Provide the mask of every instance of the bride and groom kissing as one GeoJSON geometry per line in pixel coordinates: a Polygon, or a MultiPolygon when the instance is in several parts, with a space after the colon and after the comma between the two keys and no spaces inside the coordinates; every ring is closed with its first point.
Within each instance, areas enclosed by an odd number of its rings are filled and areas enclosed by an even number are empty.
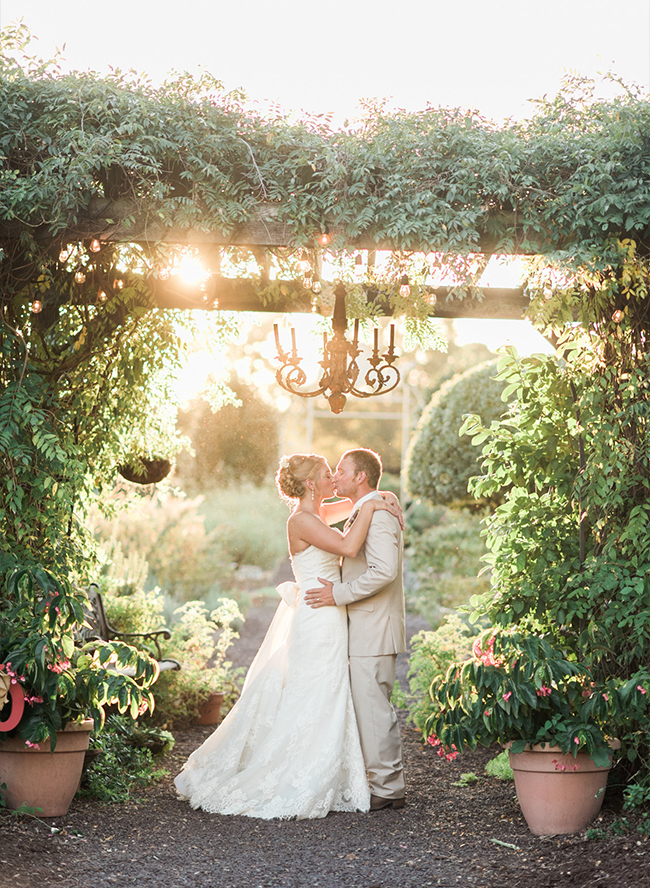
{"type": "Polygon", "coordinates": [[[262,818],[322,818],[331,811],[364,812],[403,807],[405,794],[399,727],[390,699],[395,678],[395,655],[405,650],[404,600],[402,582],[402,517],[397,497],[378,490],[382,462],[374,451],[359,448],[343,454],[333,475],[325,458],[315,454],[297,454],[282,458],[275,480],[281,496],[293,507],[287,523],[288,546],[296,582],[278,586],[281,600],[268,631],[248,672],[240,698],[216,731],[191,755],[175,781],[180,796],[204,811],[262,818]],[[343,533],[330,526],[347,518],[343,533]],[[343,499],[329,503],[335,494],[343,499]]]}

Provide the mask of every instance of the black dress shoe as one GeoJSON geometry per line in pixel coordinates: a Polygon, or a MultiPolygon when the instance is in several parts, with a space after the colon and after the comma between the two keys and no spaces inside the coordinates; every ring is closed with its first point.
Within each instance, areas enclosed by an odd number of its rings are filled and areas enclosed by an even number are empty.
{"type": "Polygon", "coordinates": [[[372,812],[382,810],[387,808],[400,809],[404,807],[405,803],[405,797],[392,799],[371,795],[370,811],[372,812]]]}

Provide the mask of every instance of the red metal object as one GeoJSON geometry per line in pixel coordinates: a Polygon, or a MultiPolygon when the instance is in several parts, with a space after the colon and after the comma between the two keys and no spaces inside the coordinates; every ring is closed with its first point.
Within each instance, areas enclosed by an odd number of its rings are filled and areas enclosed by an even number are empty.
{"type": "Polygon", "coordinates": [[[9,716],[6,720],[0,722],[0,731],[6,732],[11,730],[19,724],[24,710],[24,693],[22,687],[17,683],[11,685],[9,692],[11,703],[11,710],[9,716]]]}

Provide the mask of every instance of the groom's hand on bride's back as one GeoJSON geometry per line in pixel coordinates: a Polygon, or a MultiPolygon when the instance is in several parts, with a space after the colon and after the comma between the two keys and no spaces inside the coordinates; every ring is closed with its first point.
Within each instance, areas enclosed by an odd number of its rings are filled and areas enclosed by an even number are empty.
{"type": "Polygon", "coordinates": [[[333,589],[333,583],[318,577],[321,586],[317,588],[307,590],[304,597],[305,603],[312,608],[317,608],[327,606],[337,606],[332,593],[333,589]]]}

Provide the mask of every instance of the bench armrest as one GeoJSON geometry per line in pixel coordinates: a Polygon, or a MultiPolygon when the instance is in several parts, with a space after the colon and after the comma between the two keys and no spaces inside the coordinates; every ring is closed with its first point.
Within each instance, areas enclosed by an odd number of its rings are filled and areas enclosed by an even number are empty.
{"type": "Polygon", "coordinates": [[[162,650],[160,646],[159,637],[166,639],[172,638],[169,630],[165,629],[161,629],[143,633],[133,633],[119,632],[108,625],[109,632],[111,637],[122,640],[140,638],[147,640],[153,640],[157,653],[157,660],[163,660],[162,650]]]}

